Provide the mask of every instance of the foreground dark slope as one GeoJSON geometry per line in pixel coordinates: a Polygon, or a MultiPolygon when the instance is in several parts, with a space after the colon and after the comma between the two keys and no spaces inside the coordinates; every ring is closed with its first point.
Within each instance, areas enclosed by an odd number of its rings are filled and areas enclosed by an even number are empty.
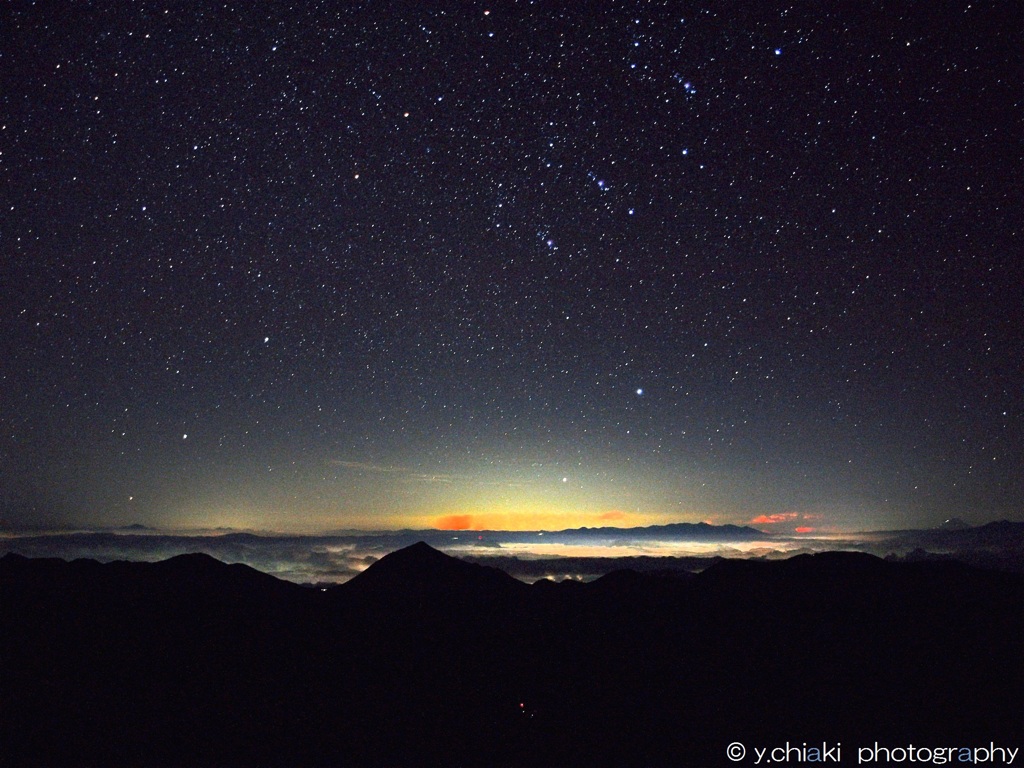
{"type": "Polygon", "coordinates": [[[494,569],[454,560],[422,544],[393,553],[347,584],[325,592],[298,588],[242,566],[228,566],[204,556],[186,556],[155,564],[41,561],[9,556],[0,560],[0,760],[7,764],[160,765],[720,765],[725,746],[736,739],[754,744],[821,741],[961,744],[1024,742],[1024,580],[947,563],[894,564],[864,555],[833,553],[770,563],[728,560],[688,579],[617,572],[590,584],[523,584],[494,569]]]}

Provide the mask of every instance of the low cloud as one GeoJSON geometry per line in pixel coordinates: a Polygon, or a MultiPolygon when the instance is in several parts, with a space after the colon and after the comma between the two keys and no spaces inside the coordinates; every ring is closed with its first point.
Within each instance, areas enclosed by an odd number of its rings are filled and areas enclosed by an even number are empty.
{"type": "Polygon", "coordinates": [[[380,465],[367,462],[343,460],[331,460],[331,464],[342,468],[365,473],[383,474],[402,473],[407,472],[403,468],[387,465],[380,465]]]}
{"type": "Polygon", "coordinates": [[[412,482],[443,484],[450,484],[461,478],[459,476],[441,473],[410,473],[402,479],[412,482]]]}
{"type": "Polygon", "coordinates": [[[424,472],[407,467],[392,465],[382,465],[369,462],[335,459],[328,462],[332,465],[343,469],[362,474],[370,474],[389,475],[402,482],[437,484],[450,484],[457,481],[469,481],[468,477],[461,475],[439,472],[424,472]]]}

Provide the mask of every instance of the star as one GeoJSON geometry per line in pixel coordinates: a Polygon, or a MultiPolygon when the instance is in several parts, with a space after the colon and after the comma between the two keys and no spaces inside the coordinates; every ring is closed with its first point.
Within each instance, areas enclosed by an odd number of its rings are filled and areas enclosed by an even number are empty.
{"type": "MultiPolygon", "coordinates": [[[[46,46],[19,46],[4,65],[26,76],[11,80],[5,136],[33,136],[32,151],[6,155],[15,206],[3,210],[10,237],[0,303],[12,308],[3,385],[7,398],[24,405],[16,429],[0,430],[0,455],[23,457],[0,465],[0,488],[18,484],[43,455],[75,470],[54,491],[69,522],[99,522],[106,499],[125,499],[114,478],[139,477],[138,498],[149,503],[167,464],[197,491],[196,509],[241,509],[270,489],[246,470],[259,457],[279,454],[294,471],[272,488],[298,526],[344,527],[353,509],[380,510],[359,523],[387,527],[425,524],[425,509],[464,503],[488,460],[547,454],[557,461],[606,461],[617,480],[607,503],[627,503],[655,447],[684,465],[699,439],[712,436],[717,453],[707,459],[735,516],[762,492],[751,490],[742,445],[757,445],[778,473],[778,492],[849,510],[850,525],[882,524],[897,507],[920,523],[934,511],[1024,509],[1020,486],[1000,468],[955,488],[934,457],[965,467],[985,445],[986,464],[1022,465],[1019,370],[1000,368],[1020,335],[1012,292],[999,287],[1017,236],[1003,206],[1016,193],[1012,144],[992,134],[1016,108],[1006,79],[1016,38],[985,35],[986,24],[960,24],[949,49],[929,24],[869,24],[792,8],[761,28],[728,7],[681,22],[677,14],[564,13],[565,36],[538,35],[530,3],[427,16],[398,9],[388,30],[372,14],[348,13],[343,24],[324,24],[312,4],[291,3],[288,24],[271,23],[250,4],[233,5],[230,36],[217,23],[192,43],[188,15],[161,17],[162,32],[142,41],[151,20],[132,3],[105,17],[111,44],[97,45],[89,29],[66,26],[59,63],[46,46]],[[911,86],[864,99],[865,59],[841,43],[871,29],[873,47],[909,52],[895,33],[915,29],[914,57],[900,60],[911,86]],[[389,471],[339,489],[311,479],[331,458],[430,469],[427,495],[389,471]],[[950,84],[950,60],[958,82],[990,82],[985,92],[958,87],[956,108],[971,120],[946,119],[941,98],[919,99],[950,84]],[[832,482],[836,445],[860,447],[873,462],[832,482]],[[110,431],[122,458],[95,471],[82,457],[110,431]],[[796,60],[814,62],[797,84],[777,74],[789,43],[796,60]],[[917,243],[904,268],[886,268],[896,241],[917,243]],[[920,478],[929,499],[906,498],[904,478],[920,478]],[[940,275],[944,290],[929,296],[918,276],[940,275]],[[965,420],[957,398],[988,408],[965,420]],[[202,441],[174,430],[192,422],[203,429],[202,441]],[[842,418],[830,418],[822,404],[842,399],[842,418]],[[935,451],[892,453],[896,446],[925,444],[935,451]],[[938,144],[917,128],[942,123],[938,144]],[[872,146],[871,163],[857,154],[862,139],[872,146]],[[878,493],[852,503],[861,485],[878,493]],[[106,418],[131,405],[131,420],[106,418]],[[636,379],[656,382],[651,399],[636,379]]],[[[668,460],[651,514],[678,516],[679,474],[668,460]]],[[[45,12],[22,17],[25,39],[47,40],[45,12]]],[[[254,510],[246,523],[277,525],[254,510]]],[[[934,10],[951,29],[959,14],[934,10]]]]}

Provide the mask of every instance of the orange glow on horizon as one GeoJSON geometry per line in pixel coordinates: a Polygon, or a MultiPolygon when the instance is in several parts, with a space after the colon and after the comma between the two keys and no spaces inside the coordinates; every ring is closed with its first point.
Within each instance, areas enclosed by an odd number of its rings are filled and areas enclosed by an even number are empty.
{"type": "Polygon", "coordinates": [[[815,528],[810,526],[799,526],[795,528],[795,533],[809,533],[815,531],[815,528]]]}
{"type": "Polygon", "coordinates": [[[453,514],[440,517],[435,521],[434,527],[439,530],[470,530],[472,529],[479,530],[483,528],[481,526],[474,524],[474,516],[467,514],[453,514]]]}
{"type": "Polygon", "coordinates": [[[482,511],[451,511],[434,516],[421,518],[411,526],[424,525],[438,530],[455,531],[555,531],[586,527],[600,527],[609,526],[632,527],[659,524],[666,521],[658,517],[644,515],[613,508],[582,513],[557,509],[503,509],[499,507],[482,511]]]}

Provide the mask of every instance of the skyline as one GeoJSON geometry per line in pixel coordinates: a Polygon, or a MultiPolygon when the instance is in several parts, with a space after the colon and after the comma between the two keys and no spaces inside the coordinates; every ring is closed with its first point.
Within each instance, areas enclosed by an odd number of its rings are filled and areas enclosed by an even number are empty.
{"type": "Polygon", "coordinates": [[[766,533],[750,527],[676,524],[646,528],[595,528],[560,531],[480,531],[448,530],[346,531],[304,535],[222,530],[169,531],[132,527],[124,529],[0,534],[0,553],[26,557],[107,562],[158,562],[183,554],[202,553],[227,563],[242,563],[275,577],[304,584],[345,582],[387,554],[417,544],[425,544],[453,556],[497,567],[520,580],[590,580],[619,569],[698,572],[722,560],[774,561],[823,552],[856,552],[895,562],[953,560],[984,569],[1024,573],[1024,523],[1003,521],[970,528],[961,521],[950,521],[939,528],[824,535],[818,534],[791,535],[766,533]]]}
{"type": "Polygon", "coordinates": [[[1022,33],[1012,5],[839,4],[826,11],[772,2],[750,9],[602,1],[584,13],[546,4],[393,6],[386,15],[369,3],[295,5],[277,0],[252,8],[142,4],[63,8],[13,4],[0,11],[9,40],[0,59],[0,317],[0,531],[145,524],[159,528],[233,528],[293,532],[453,527],[523,530],[697,522],[750,525],[785,534],[935,527],[948,518],[1024,521],[1024,314],[1020,313],[1024,172],[1020,154],[1022,33]]]}

